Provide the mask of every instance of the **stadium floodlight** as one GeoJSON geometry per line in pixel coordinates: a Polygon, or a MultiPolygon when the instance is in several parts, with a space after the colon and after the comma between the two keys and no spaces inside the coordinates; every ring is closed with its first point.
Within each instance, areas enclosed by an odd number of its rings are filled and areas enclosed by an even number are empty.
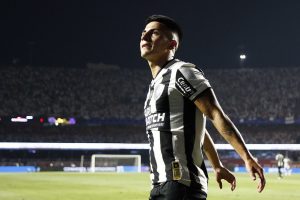
{"type": "Polygon", "coordinates": [[[241,54],[240,57],[241,60],[245,60],[246,59],[246,55],[245,54],[241,54]]]}
{"type": "Polygon", "coordinates": [[[125,155],[105,154],[93,154],[91,157],[91,166],[89,171],[92,172],[141,172],[141,155],[125,155]]]}

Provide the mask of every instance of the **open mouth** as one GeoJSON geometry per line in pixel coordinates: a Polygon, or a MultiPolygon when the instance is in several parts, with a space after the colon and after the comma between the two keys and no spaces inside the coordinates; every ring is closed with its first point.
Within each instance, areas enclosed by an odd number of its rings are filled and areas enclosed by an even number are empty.
{"type": "Polygon", "coordinates": [[[151,45],[146,43],[147,44],[144,44],[141,46],[142,48],[146,47],[147,48],[151,47],[151,45]]]}

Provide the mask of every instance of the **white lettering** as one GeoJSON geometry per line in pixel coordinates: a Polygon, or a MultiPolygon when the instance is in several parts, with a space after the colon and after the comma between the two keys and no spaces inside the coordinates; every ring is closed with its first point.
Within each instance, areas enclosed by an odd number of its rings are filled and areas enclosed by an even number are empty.
{"type": "Polygon", "coordinates": [[[181,77],[177,79],[178,82],[181,87],[182,85],[183,90],[186,92],[190,92],[191,90],[191,89],[186,83],[184,79],[184,78],[181,77]]]}
{"type": "Polygon", "coordinates": [[[178,82],[182,82],[183,81],[184,83],[184,80],[181,76],[179,79],[178,77],[178,82]]]}
{"type": "Polygon", "coordinates": [[[153,116],[152,119],[153,123],[157,122],[157,114],[153,114],[155,115],[151,115],[153,116]]]}
{"type": "Polygon", "coordinates": [[[158,117],[157,121],[159,122],[163,122],[165,118],[165,113],[164,113],[159,114],[158,112],[157,117],[158,117]]]}
{"type": "Polygon", "coordinates": [[[154,127],[159,127],[164,126],[165,117],[165,113],[156,113],[148,116],[146,116],[145,120],[147,128],[154,127]]]}

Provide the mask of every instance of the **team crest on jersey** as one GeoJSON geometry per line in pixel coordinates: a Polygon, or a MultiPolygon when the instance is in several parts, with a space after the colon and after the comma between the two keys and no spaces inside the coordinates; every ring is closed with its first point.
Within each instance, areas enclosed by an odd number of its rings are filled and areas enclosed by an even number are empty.
{"type": "Polygon", "coordinates": [[[157,84],[159,85],[155,88],[154,92],[154,96],[155,100],[158,100],[161,96],[164,90],[165,86],[162,84],[157,84]]]}

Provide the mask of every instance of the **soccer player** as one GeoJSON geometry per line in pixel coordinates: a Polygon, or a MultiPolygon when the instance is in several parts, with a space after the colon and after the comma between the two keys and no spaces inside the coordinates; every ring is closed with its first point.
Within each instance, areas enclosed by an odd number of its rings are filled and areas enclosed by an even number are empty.
{"type": "Polygon", "coordinates": [[[278,174],[278,178],[283,178],[281,169],[284,167],[284,156],[280,153],[278,153],[275,158],[277,162],[278,174]]]}
{"type": "Polygon", "coordinates": [[[283,160],[284,164],[285,175],[287,176],[292,174],[290,173],[292,172],[290,164],[291,162],[290,158],[286,156],[283,160]]]}
{"type": "Polygon", "coordinates": [[[140,43],[140,49],[141,57],[147,61],[151,71],[153,79],[150,84],[144,107],[144,111],[146,124],[146,130],[150,145],[150,174],[153,186],[150,195],[150,199],[168,199],[172,200],[189,199],[196,199],[205,200],[207,197],[207,176],[202,151],[205,133],[206,117],[210,119],[218,131],[234,148],[244,161],[246,166],[254,180],[259,177],[258,191],[261,192],[265,186],[265,180],[262,167],[255,161],[252,155],[248,150],[241,135],[236,127],[222,109],[208,81],[204,76],[203,72],[195,67],[195,65],[175,59],[175,54],[182,40],[182,31],[178,24],[172,19],[168,17],[160,15],[154,15],[147,18],[145,27],[141,34],[140,43]]]}

